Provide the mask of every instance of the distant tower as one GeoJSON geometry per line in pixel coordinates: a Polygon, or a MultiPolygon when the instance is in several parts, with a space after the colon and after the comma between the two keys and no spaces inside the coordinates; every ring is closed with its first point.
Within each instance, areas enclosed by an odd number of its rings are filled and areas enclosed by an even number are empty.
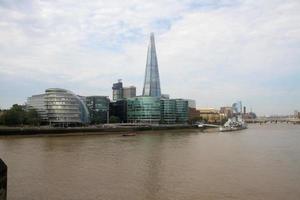
{"type": "Polygon", "coordinates": [[[158,64],[157,60],[155,44],[154,35],[152,32],[150,35],[150,43],[148,47],[147,59],[146,64],[146,68],[144,82],[143,92],[143,96],[148,96],[159,97],[161,96],[160,81],[159,77],[158,64]]]}
{"type": "Polygon", "coordinates": [[[119,100],[123,98],[123,84],[121,79],[118,79],[118,82],[113,84],[112,91],[113,89],[113,99],[114,101],[119,100]]]}
{"type": "Polygon", "coordinates": [[[129,98],[136,97],[136,88],[135,86],[132,86],[128,87],[123,87],[123,98],[125,99],[129,98]]]}

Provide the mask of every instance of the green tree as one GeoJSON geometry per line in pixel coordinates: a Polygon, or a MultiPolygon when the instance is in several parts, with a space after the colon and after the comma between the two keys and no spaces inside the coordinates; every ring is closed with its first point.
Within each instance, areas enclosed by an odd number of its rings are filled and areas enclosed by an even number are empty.
{"type": "Polygon", "coordinates": [[[110,118],[109,122],[112,123],[120,123],[120,118],[116,116],[110,116],[110,118]]]}
{"type": "Polygon", "coordinates": [[[41,121],[41,119],[36,109],[29,109],[26,113],[26,124],[28,124],[33,126],[40,125],[41,121]]]}
{"type": "Polygon", "coordinates": [[[23,106],[16,104],[15,103],[12,107],[3,114],[3,119],[4,125],[12,126],[13,125],[23,125],[25,121],[25,117],[26,113],[23,107],[23,106]]]}
{"type": "Polygon", "coordinates": [[[26,124],[35,125],[39,125],[41,121],[41,119],[38,113],[35,109],[31,109],[27,111],[26,112],[25,107],[17,104],[14,104],[10,109],[3,112],[2,113],[0,117],[0,124],[6,125],[9,126],[22,125],[26,124]]]}

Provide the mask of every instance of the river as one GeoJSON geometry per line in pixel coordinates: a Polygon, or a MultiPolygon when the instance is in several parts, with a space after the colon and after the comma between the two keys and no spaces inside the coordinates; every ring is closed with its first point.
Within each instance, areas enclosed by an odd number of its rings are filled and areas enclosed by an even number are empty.
{"type": "Polygon", "coordinates": [[[279,199],[300,199],[300,126],[287,124],[265,124],[263,125],[250,125],[247,130],[225,133],[219,133],[214,131],[202,132],[198,130],[146,131],[132,137],[123,137],[119,134],[101,135],[47,136],[26,136],[0,137],[0,156],[8,166],[8,200],[40,200],[44,199],[63,200],[90,200],[94,199],[117,200],[125,199],[132,200],[188,200],[199,199],[203,200],[232,199],[279,199]]]}

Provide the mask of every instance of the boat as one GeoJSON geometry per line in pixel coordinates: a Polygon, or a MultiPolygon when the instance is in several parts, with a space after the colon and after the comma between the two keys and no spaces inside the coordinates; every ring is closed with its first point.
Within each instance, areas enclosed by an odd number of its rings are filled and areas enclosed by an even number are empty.
{"type": "Polygon", "coordinates": [[[233,117],[228,119],[228,120],[224,125],[219,128],[220,132],[236,131],[245,129],[247,128],[247,124],[246,123],[239,114],[238,116],[233,117]]]}
{"type": "Polygon", "coordinates": [[[228,120],[224,125],[219,128],[220,132],[235,131],[242,130],[247,128],[247,124],[246,123],[243,119],[242,114],[242,102],[240,101],[238,102],[237,102],[232,105],[232,109],[233,113],[232,112],[232,117],[228,119],[228,120]]]}
{"type": "Polygon", "coordinates": [[[128,132],[130,133],[125,133],[121,135],[123,136],[136,136],[136,133],[134,132],[128,132]]]}

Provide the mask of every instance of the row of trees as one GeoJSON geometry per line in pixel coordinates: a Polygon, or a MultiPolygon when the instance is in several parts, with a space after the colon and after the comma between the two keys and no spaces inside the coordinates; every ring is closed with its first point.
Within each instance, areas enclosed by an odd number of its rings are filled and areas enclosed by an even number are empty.
{"type": "Polygon", "coordinates": [[[38,113],[35,109],[25,109],[25,107],[17,104],[15,104],[8,110],[6,110],[0,111],[1,112],[0,119],[0,124],[2,125],[11,126],[30,125],[35,126],[40,125],[41,121],[41,119],[38,113]]]}

